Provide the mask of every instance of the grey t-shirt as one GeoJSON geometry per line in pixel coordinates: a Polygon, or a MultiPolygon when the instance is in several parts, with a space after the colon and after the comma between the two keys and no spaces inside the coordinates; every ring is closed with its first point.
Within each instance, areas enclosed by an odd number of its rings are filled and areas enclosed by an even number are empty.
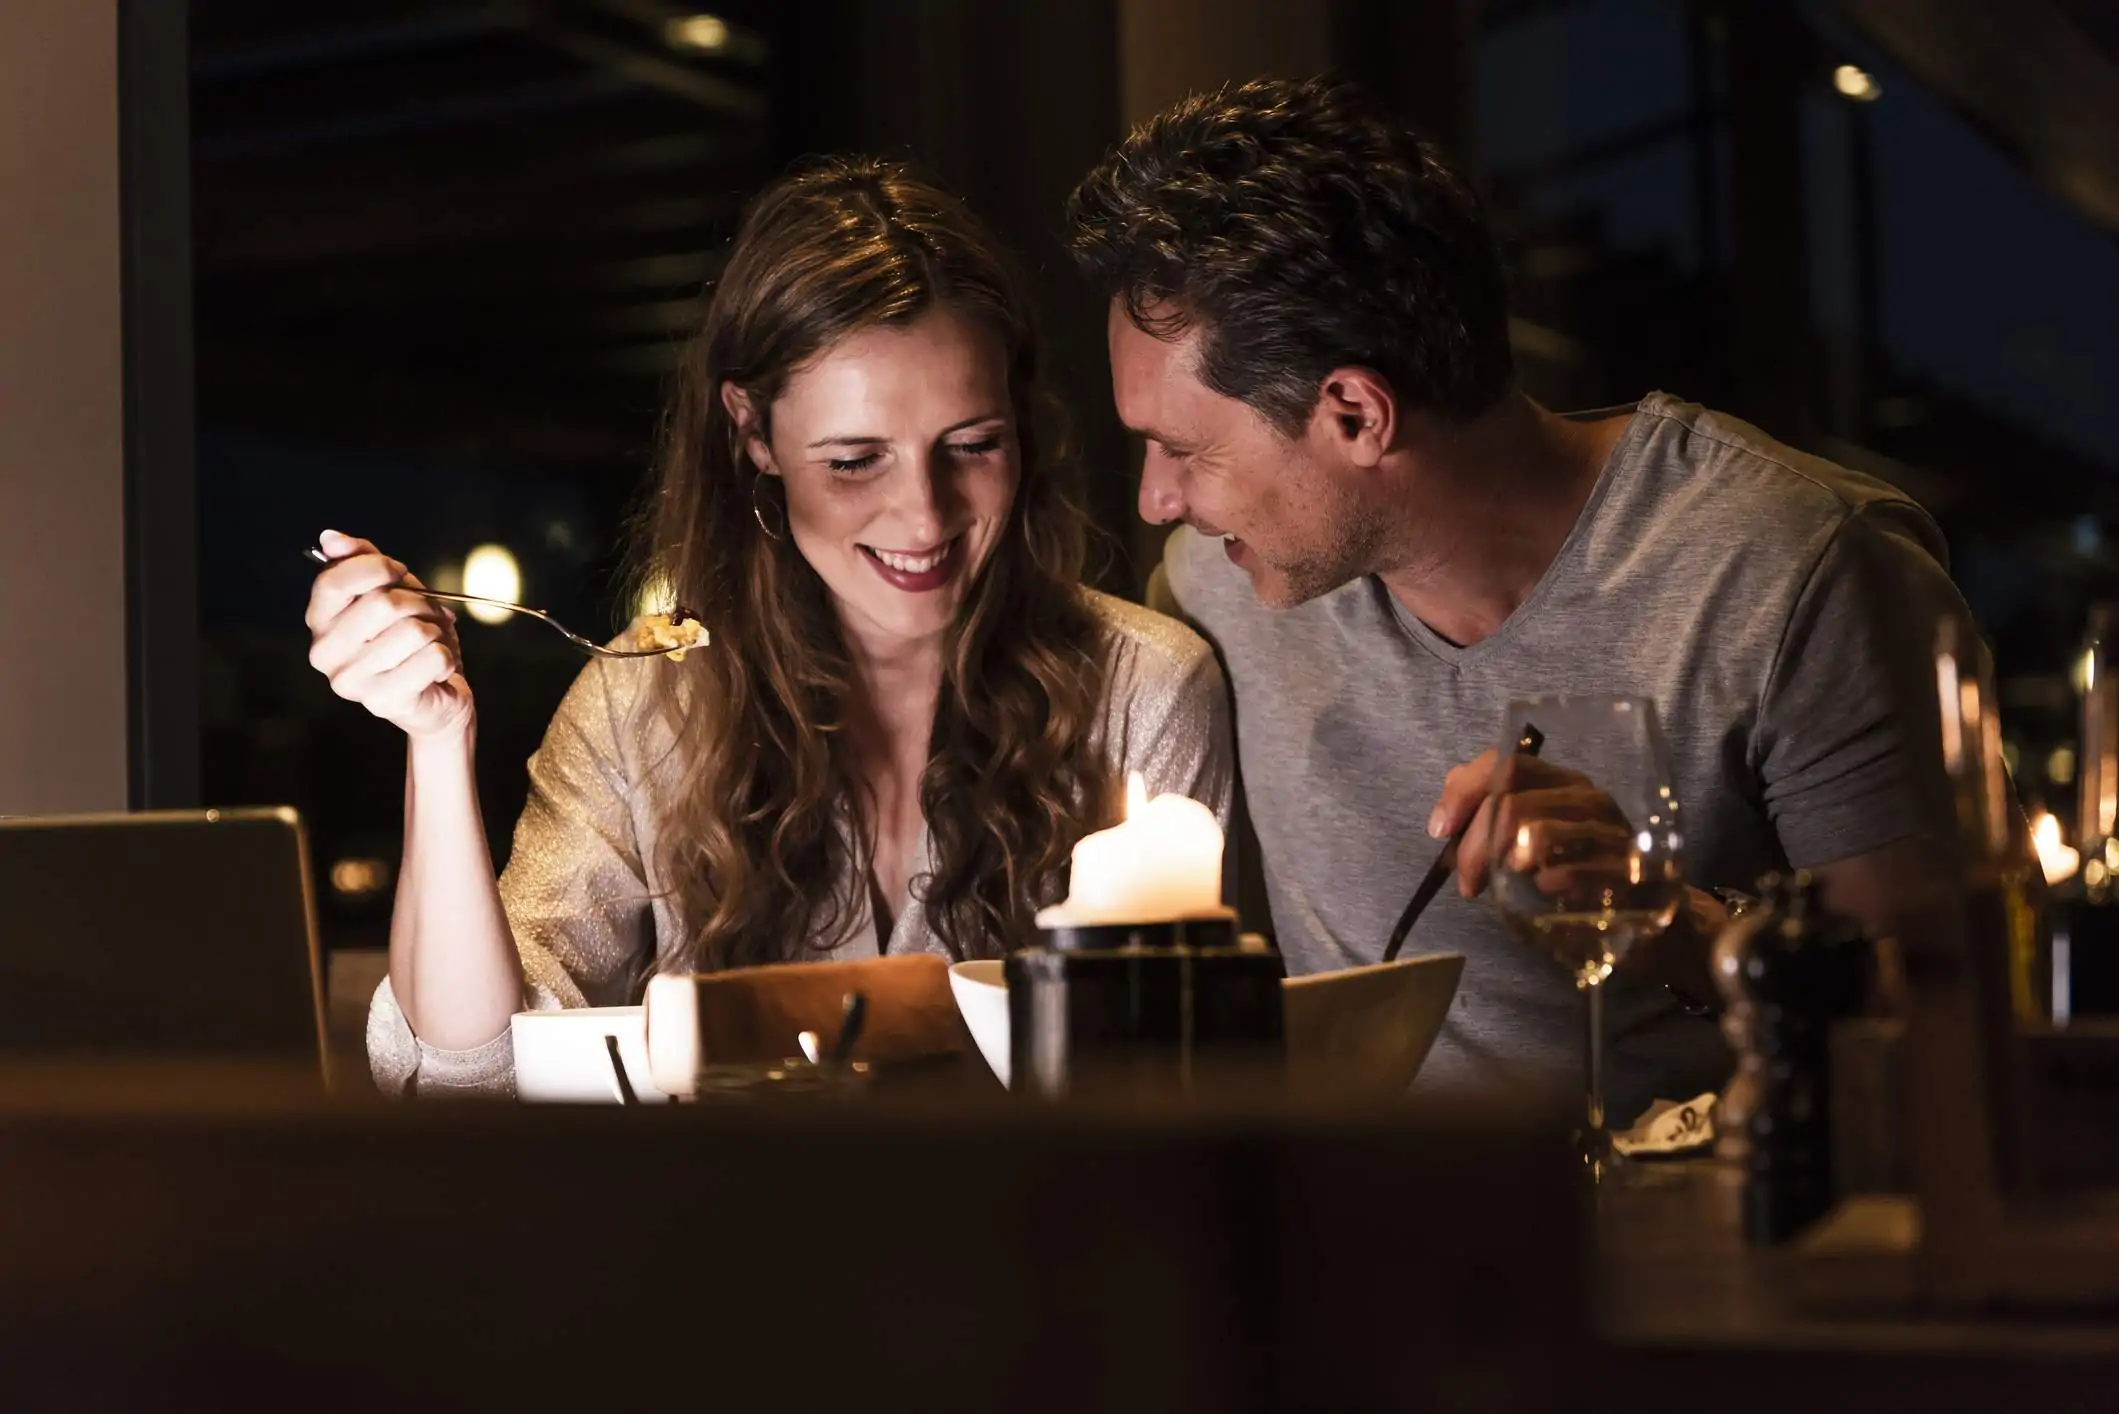
{"type": "MultiPolygon", "coordinates": [[[[1936,613],[1965,610],[1947,576],[1941,534],[1922,509],[1887,485],[1777,444],[1746,423],[1655,393],[1639,404],[1573,530],[1529,597],[1493,635],[1462,649],[1439,638],[1369,577],[1286,612],[1263,609],[1219,542],[1182,528],[1168,542],[1164,571],[1177,604],[1222,652],[1233,690],[1242,788],[1260,846],[1273,927],[1293,974],[1371,964],[1437,848],[1424,829],[1448,769],[1496,745],[1511,698],[1560,693],[1646,694],[1657,702],[1684,816],[1688,880],[1747,891],[1765,870],[1820,865],[1886,846],[1939,821],[1924,782],[1919,712],[1933,716],[1932,698],[1895,710],[1924,670],[1936,613]]],[[[1467,960],[1460,992],[1417,1088],[1482,1083],[1574,1084],[1581,1073],[1583,1006],[1566,973],[1509,934],[1486,900],[1465,901],[1447,887],[1409,936],[1406,953],[1461,951],[1467,960]]],[[[1608,985],[1608,1111],[1623,1122],[1656,1097],[1685,1098],[1723,1083],[1730,1059],[1713,1021],[1683,1014],[1666,991],[1620,971],[1608,985]]]]}

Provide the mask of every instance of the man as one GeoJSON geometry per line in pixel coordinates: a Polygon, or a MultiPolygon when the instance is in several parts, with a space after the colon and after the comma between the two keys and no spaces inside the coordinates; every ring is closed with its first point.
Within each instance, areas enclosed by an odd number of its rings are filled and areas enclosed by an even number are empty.
{"type": "MultiPolygon", "coordinates": [[[[1688,890],[1672,928],[1608,982],[1612,1118],[1720,1085],[1729,1061],[1709,1012],[1708,942],[1727,917],[1727,898],[1771,869],[1814,869],[1829,905],[1888,935],[1918,901],[1924,836],[1942,827],[1917,695],[1938,613],[1962,613],[1934,522],[1892,488],[1780,445],[1747,424],[1658,393],[1611,412],[1557,416],[1514,384],[1503,275],[1485,213],[1437,152],[1353,90],[1310,81],[1252,83],[1183,102],[1137,129],[1073,194],[1069,224],[1079,262],[1111,297],[1108,338],[1119,415],[1146,442],[1139,510],[1152,523],[1182,522],[1165,551],[1166,589],[1222,651],[1234,691],[1241,775],[1279,944],[1297,974],[1373,963],[1440,842],[1465,829],[1454,882],[1419,921],[1408,951],[1462,951],[1465,978],[1422,1084],[1564,1077],[1581,1062],[1581,1008],[1568,974],[1509,935],[1482,892],[1491,856],[1493,747],[1511,698],[1548,693],[1632,693],[1656,700],[1682,808],[1688,890]]],[[[1504,840],[1552,863],[1556,823],[1611,814],[1611,802],[1577,774],[1522,761],[1504,840]]]]}

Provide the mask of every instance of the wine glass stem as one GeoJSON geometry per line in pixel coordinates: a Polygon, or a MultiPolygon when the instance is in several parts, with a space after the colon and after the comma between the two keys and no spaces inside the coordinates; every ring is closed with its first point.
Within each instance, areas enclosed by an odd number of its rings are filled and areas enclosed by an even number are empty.
{"type": "Polygon", "coordinates": [[[1600,1145],[1605,1132],[1605,1118],[1603,1077],[1604,1029],[1602,985],[1592,981],[1586,985],[1586,1031],[1587,1123],[1591,1142],[1600,1145]]]}

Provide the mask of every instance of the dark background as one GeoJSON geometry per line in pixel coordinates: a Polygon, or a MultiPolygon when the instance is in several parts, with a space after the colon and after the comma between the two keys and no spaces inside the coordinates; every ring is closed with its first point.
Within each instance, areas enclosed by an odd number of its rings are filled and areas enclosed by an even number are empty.
{"type": "MultiPolygon", "coordinates": [[[[523,597],[589,633],[611,630],[631,613],[620,571],[623,523],[649,472],[666,385],[743,199],[801,153],[853,149],[910,154],[962,192],[1025,256],[1044,310],[1050,365],[1075,414],[1116,591],[1137,590],[1155,542],[1134,523],[1129,452],[1109,414],[1100,307],[1073,283],[1055,239],[1064,193],[1129,122],[1199,82],[1329,68],[1367,83],[1458,154],[1492,198],[1516,281],[1518,357],[1530,392],[1557,408],[1624,402],[1657,387],[1748,417],[1787,441],[1902,484],[1944,521],[1959,580],[1995,644],[2021,782],[2062,806],[2075,727],[2069,671],[2089,602],[2114,590],[2119,440],[2119,11],[2093,0],[1761,0],[1050,0],[723,0],[719,46],[700,49],[671,26],[702,11],[660,0],[190,0],[191,173],[205,801],[295,803],[313,822],[320,873],[345,860],[384,860],[383,887],[323,893],[329,942],[382,942],[399,821],[403,748],[395,732],[334,697],[305,663],[303,546],[325,525],[373,538],[431,580],[478,543],[505,544],[522,564],[523,597]]],[[[481,785],[495,850],[504,857],[530,752],[580,659],[539,626],[464,624],[481,717],[481,785]]]]}

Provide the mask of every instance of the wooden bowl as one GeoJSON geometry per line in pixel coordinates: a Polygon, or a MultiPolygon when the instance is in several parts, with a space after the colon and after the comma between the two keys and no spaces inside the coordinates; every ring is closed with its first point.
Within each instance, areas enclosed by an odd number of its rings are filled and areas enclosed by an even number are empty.
{"type": "Polygon", "coordinates": [[[692,1095],[701,1066],[771,1062],[798,1055],[798,1034],[814,1030],[828,1051],[841,1028],[845,997],[856,990],[867,996],[866,1021],[853,1056],[874,1063],[894,1063],[955,1054],[965,1049],[965,1031],[952,1001],[946,960],[930,953],[846,961],[788,964],[704,974],[663,974],[649,981],[645,1001],[649,1068],[656,1087],[673,1096],[692,1095]]]}

